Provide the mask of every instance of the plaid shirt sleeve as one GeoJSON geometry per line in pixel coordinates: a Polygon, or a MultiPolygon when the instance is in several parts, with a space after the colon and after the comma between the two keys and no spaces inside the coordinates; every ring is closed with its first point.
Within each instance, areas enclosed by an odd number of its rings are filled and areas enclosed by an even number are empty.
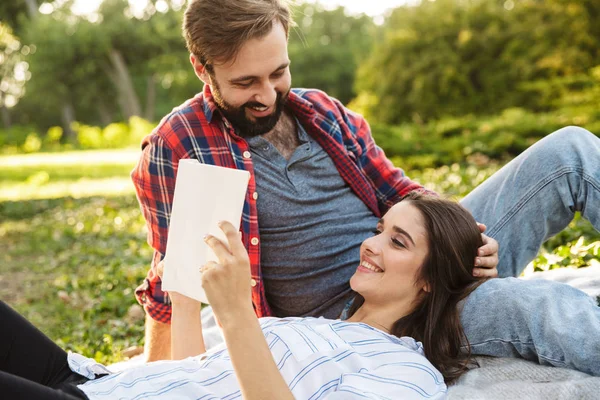
{"type": "Polygon", "coordinates": [[[166,249],[168,230],[173,198],[178,162],[182,157],[178,156],[186,152],[176,152],[162,137],[168,137],[172,130],[168,120],[154,132],[145,138],[142,144],[143,152],[137,165],[131,175],[136,191],[139,203],[148,228],[148,243],[153,247],[154,251],[151,267],[143,284],[136,289],[136,297],[146,311],[154,320],[164,323],[170,323],[171,317],[171,305],[167,294],[161,290],[161,280],[156,271],[157,264],[163,259],[166,249]]]}
{"type": "Polygon", "coordinates": [[[425,188],[420,184],[407,177],[402,169],[394,166],[391,161],[387,158],[384,152],[375,142],[372,136],[370,126],[364,117],[347,109],[340,103],[336,101],[337,104],[349,126],[354,127],[355,137],[359,145],[360,151],[358,155],[360,165],[364,174],[370,182],[375,191],[378,202],[379,209],[382,215],[405,195],[415,190],[437,195],[436,193],[425,188]]]}

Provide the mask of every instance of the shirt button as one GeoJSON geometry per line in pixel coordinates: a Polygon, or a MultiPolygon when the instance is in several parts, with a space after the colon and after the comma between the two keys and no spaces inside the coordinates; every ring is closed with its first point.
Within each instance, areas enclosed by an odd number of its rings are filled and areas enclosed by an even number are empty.
{"type": "Polygon", "coordinates": [[[256,237],[253,237],[251,240],[251,244],[255,246],[258,245],[259,241],[260,240],[256,237]]]}
{"type": "Polygon", "coordinates": [[[257,200],[258,198],[258,193],[256,192],[254,192],[252,196],[254,200],[257,200]]]}
{"type": "Polygon", "coordinates": [[[251,282],[251,287],[255,287],[257,284],[256,280],[255,279],[251,279],[250,284],[251,282]]]}
{"type": "Polygon", "coordinates": [[[251,158],[251,153],[248,151],[244,151],[243,156],[244,158],[249,159],[251,158]]]}

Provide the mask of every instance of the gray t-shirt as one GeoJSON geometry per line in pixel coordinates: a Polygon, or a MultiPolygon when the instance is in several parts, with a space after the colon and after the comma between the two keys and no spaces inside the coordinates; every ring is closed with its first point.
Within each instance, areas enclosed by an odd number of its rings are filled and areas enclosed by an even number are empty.
{"type": "Polygon", "coordinates": [[[310,137],[298,122],[298,133],[301,144],[287,161],[275,147],[262,137],[255,137],[248,140],[253,157],[253,161],[259,197],[257,201],[259,229],[261,241],[261,264],[267,299],[276,316],[324,316],[328,318],[338,318],[345,304],[352,297],[348,281],[358,266],[360,245],[376,227],[377,219],[340,176],[332,160],[316,141],[310,137]]]}

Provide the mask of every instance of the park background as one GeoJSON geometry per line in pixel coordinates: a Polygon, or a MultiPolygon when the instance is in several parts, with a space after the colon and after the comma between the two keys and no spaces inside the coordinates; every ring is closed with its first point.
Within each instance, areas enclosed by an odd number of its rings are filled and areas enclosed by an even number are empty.
{"type": "MultiPolygon", "coordinates": [[[[66,349],[77,351],[103,362],[119,361],[143,345],[143,314],[132,293],[146,273],[152,254],[129,174],[139,156],[139,143],[166,113],[202,89],[192,70],[180,31],[185,0],[9,0],[0,2],[0,298],[16,308],[66,349]]],[[[459,199],[520,152],[550,132],[567,125],[582,126],[597,134],[600,130],[600,5],[597,0],[497,0],[349,1],[295,2],[295,26],[289,40],[293,86],[321,88],[370,120],[374,138],[394,163],[427,187],[459,199]]],[[[527,271],[599,265],[600,235],[578,216],[568,229],[547,243],[527,271]]]]}

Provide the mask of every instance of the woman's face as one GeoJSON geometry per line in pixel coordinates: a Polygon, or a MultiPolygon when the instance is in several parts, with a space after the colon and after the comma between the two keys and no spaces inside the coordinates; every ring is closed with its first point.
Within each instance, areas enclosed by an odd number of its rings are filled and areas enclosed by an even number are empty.
{"type": "Polygon", "coordinates": [[[360,264],[350,280],[350,287],[365,298],[365,301],[374,304],[387,304],[401,301],[405,304],[412,304],[422,290],[428,290],[426,282],[417,282],[418,273],[428,254],[429,246],[421,212],[408,201],[403,201],[393,206],[379,222],[374,236],[365,240],[361,245],[360,264]]]}

